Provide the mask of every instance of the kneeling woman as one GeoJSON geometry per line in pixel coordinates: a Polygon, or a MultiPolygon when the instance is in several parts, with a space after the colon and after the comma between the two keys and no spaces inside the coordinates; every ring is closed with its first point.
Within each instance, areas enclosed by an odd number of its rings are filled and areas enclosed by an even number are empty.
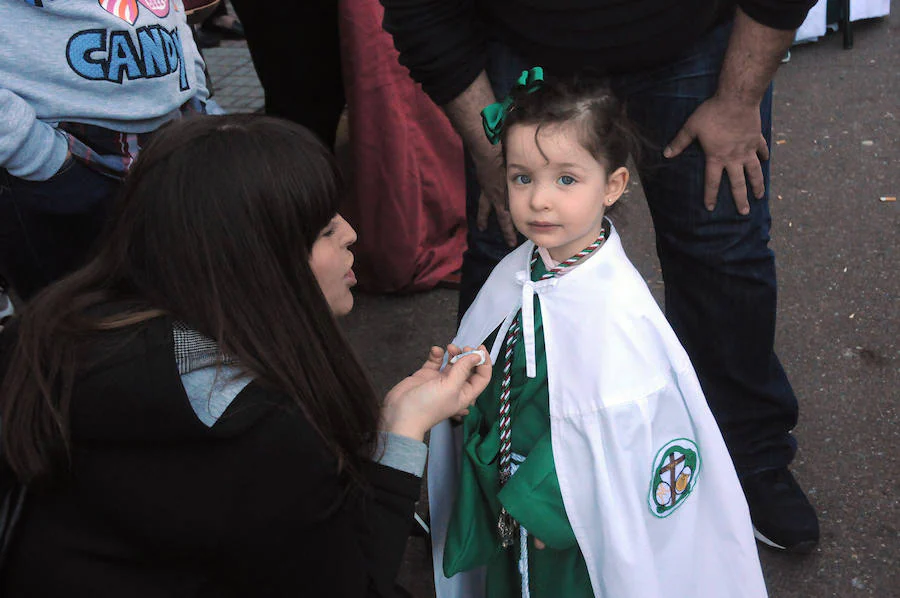
{"type": "Polygon", "coordinates": [[[136,162],[116,206],[113,223],[96,256],[87,266],[37,295],[0,337],[0,410],[4,463],[29,490],[0,576],[2,596],[178,597],[205,596],[391,596],[413,514],[425,458],[424,433],[437,422],[465,410],[490,380],[490,366],[474,355],[440,371],[444,351],[433,347],[425,365],[379,400],[334,319],[352,309],[352,229],[337,213],[341,184],[331,156],[311,133],[296,125],[258,116],[200,117],[170,126],[158,134],[136,162]]]}

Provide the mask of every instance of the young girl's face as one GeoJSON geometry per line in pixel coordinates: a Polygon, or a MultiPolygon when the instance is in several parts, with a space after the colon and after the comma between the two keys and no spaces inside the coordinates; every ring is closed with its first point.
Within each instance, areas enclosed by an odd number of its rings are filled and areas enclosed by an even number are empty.
{"type": "Polygon", "coordinates": [[[310,267],[334,315],[343,316],[351,311],[354,300],[350,289],[357,282],[352,269],[354,258],[348,247],[358,239],[354,229],[340,215],[336,215],[320,233],[313,245],[310,255],[310,267]]]}
{"type": "Polygon", "coordinates": [[[562,261],[572,256],[593,242],[599,235],[605,210],[621,196],[628,179],[628,169],[619,168],[611,174],[579,142],[574,124],[544,125],[536,138],[537,125],[515,125],[508,131],[505,142],[510,213],[517,229],[538,246],[546,248],[554,260],[562,261]]]}

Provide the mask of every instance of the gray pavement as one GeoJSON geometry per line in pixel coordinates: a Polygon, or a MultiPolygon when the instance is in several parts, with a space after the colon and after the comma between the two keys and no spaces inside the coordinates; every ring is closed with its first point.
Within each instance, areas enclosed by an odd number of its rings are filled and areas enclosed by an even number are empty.
{"type": "MultiPolygon", "coordinates": [[[[776,81],[772,184],[772,246],[779,259],[780,303],[776,346],[801,402],[801,420],[795,432],[801,448],[792,468],[819,511],[823,538],[815,553],[801,558],[760,549],[769,591],[773,598],[865,597],[900,598],[900,354],[898,305],[900,282],[897,265],[900,203],[880,199],[900,196],[900,0],[892,0],[893,17],[854,24],[855,49],[843,50],[839,34],[793,49],[791,61],[782,67],[776,81]]],[[[454,333],[456,297],[452,291],[439,290],[408,296],[357,296],[357,307],[344,324],[378,387],[384,390],[417,367],[431,344],[446,343],[454,333]]],[[[205,51],[219,103],[229,111],[253,111],[262,107],[262,93],[254,84],[248,55],[241,42],[227,42],[223,47],[205,51]]],[[[652,228],[639,185],[635,184],[615,216],[629,253],[658,298],[663,285],[654,253],[652,228]]],[[[430,565],[423,540],[412,538],[400,581],[418,598],[432,596],[430,565]]]]}
{"type": "Polygon", "coordinates": [[[264,95],[254,68],[245,41],[223,40],[220,47],[206,49],[202,51],[210,76],[213,92],[213,98],[225,112],[254,112],[264,108],[264,95]]]}

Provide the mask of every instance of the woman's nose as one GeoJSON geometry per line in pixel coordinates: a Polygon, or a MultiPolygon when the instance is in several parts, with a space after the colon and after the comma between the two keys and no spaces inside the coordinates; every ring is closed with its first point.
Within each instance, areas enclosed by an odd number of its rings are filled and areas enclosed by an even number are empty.
{"type": "Polygon", "coordinates": [[[357,240],[358,236],[354,228],[340,215],[341,225],[343,229],[342,239],[345,246],[349,246],[354,244],[357,240]]]}

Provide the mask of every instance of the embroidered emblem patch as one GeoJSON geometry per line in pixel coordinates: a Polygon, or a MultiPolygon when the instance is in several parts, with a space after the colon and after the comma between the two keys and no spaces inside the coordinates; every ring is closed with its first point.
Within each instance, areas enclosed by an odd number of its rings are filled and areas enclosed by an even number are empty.
{"type": "Polygon", "coordinates": [[[698,479],[701,462],[699,450],[696,444],[689,439],[679,438],[669,442],[659,450],[654,461],[648,499],[649,508],[654,515],[660,518],[668,517],[688,498],[698,479]]]}

